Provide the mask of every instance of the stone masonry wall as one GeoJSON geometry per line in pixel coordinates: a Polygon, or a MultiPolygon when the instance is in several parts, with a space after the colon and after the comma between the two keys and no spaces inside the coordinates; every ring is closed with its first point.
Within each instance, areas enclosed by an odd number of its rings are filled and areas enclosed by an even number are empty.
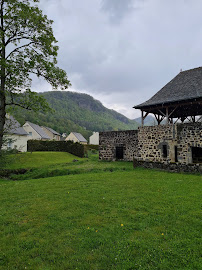
{"type": "Polygon", "coordinates": [[[175,146],[177,149],[177,162],[184,164],[192,164],[192,147],[202,147],[202,123],[185,123],[187,124],[168,125],[145,127],[139,128],[138,139],[138,150],[136,158],[140,160],[166,163],[175,162],[175,146]],[[163,157],[163,148],[164,144],[167,148],[167,157],[163,157]]]}
{"type": "Polygon", "coordinates": [[[175,126],[171,125],[163,125],[159,126],[155,126],[141,127],[139,128],[138,137],[138,150],[136,158],[140,160],[158,162],[168,162],[172,160],[173,159],[173,155],[171,150],[172,146],[175,142],[176,133],[175,128],[175,126]],[[163,149],[163,145],[167,145],[167,150],[168,156],[165,158],[162,153],[163,149]]]}
{"type": "Polygon", "coordinates": [[[192,162],[192,147],[201,147],[202,149],[202,123],[189,123],[187,124],[181,124],[177,125],[177,137],[178,157],[178,161],[183,164],[191,164],[192,162]]]}
{"type": "Polygon", "coordinates": [[[99,135],[99,158],[102,160],[116,160],[116,147],[118,147],[122,146],[124,150],[123,151],[123,159],[127,161],[132,161],[134,157],[136,154],[138,142],[138,130],[129,130],[127,131],[118,131],[100,132],[99,135]]]}
{"type": "Polygon", "coordinates": [[[101,132],[100,137],[99,146],[100,144],[99,158],[105,160],[116,160],[116,147],[121,145],[124,149],[124,155],[123,159],[129,161],[133,160],[134,158],[138,161],[154,162],[158,162],[166,164],[177,162],[179,164],[193,164],[192,155],[192,147],[198,147],[202,148],[202,123],[186,123],[188,124],[166,125],[144,127],[140,127],[138,130],[128,131],[123,131],[101,132]],[[164,150],[166,147],[166,156],[164,150]]]}
{"type": "Polygon", "coordinates": [[[202,164],[190,164],[172,163],[168,163],[168,164],[157,162],[137,161],[139,160],[134,159],[133,162],[133,164],[134,168],[139,167],[141,167],[149,169],[158,169],[166,171],[176,172],[179,173],[183,172],[190,173],[198,174],[202,174],[202,164]]]}

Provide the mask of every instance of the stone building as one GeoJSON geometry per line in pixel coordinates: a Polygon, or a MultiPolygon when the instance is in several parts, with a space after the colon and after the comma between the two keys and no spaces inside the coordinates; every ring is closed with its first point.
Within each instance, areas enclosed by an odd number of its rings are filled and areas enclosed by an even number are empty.
{"type": "Polygon", "coordinates": [[[117,160],[117,159],[130,161],[134,160],[137,165],[142,165],[146,167],[154,167],[160,164],[164,167],[169,168],[184,168],[190,165],[193,170],[197,171],[201,171],[202,161],[202,124],[201,120],[202,110],[202,68],[195,68],[197,69],[188,70],[180,73],[149,100],[133,108],[140,109],[142,113],[142,126],[134,131],[122,131],[100,132],[100,145],[99,158],[106,160],[117,160]],[[158,122],[157,126],[144,127],[144,121],[148,114],[153,114],[158,122]],[[166,124],[160,125],[163,120],[166,124]],[[195,164],[194,166],[190,164],[195,164]]]}

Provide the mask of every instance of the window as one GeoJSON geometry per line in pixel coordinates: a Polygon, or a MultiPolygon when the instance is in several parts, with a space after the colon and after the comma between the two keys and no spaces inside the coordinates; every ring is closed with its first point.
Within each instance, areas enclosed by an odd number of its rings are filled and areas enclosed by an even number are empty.
{"type": "Polygon", "coordinates": [[[200,147],[192,147],[192,157],[193,163],[202,163],[202,148],[200,147]]]}
{"type": "Polygon", "coordinates": [[[163,158],[167,158],[168,154],[167,147],[167,145],[163,145],[163,149],[162,150],[163,154],[163,158]]]}
{"type": "Polygon", "coordinates": [[[123,159],[123,146],[119,146],[121,147],[116,147],[116,159],[123,159]]]}
{"type": "Polygon", "coordinates": [[[12,147],[12,140],[8,140],[7,147],[9,149],[13,148],[12,147]]]}
{"type": "Polygon", "coordinates": [[[29,136],[32,136],[32,132],[29,132],[29,136]]]}

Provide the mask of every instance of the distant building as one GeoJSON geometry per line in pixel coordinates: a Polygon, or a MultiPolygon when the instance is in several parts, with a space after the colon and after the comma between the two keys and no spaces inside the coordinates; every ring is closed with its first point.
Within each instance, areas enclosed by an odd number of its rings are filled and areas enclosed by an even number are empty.
{"type": "Polygon", "coordinates": [[[89,144],[94,145],[99,145],[99,132],[93,132],[93,136],[92,134],[89,138],[89,144]]]}
{"type": "Polygon", "coordinates": [[[29,138],[28,134],[20,125],[18,121],[11,116],[7,115],[6,117],[6,121],[4,127],[4,134],[3,138],[4,142],[2,149],[7,150],[15,149],[22,152],[26,152],[27,150],[27,141],[29,138]]]}
{"type": "Polygon", "coordinates": [[[67,137],[65,140],[66,141],[70,141],[77,142],[83,144],[87,144],[87,140],[79,133],[73,132],[71,132],[67,137]]]}
{"type": "Polygon", "coordinates": [[[52,140],[60,141],[61,139],[61,135],[57,132],[51,128],[42,126],[43,127],[41,127],[50,138],[52,140]]]}
{"type": "Polygon", "coordinates": [[[66,133],[62,133],[62,137],[65,138],[67,137],[67,134],[66,133]]]}
{"type": "Polygon", "coordinates": [[[30,141],[31,139],[36,140],[50,140],[50,138],[42,128],[38,125],[32,123],[28,121],[23,125],[23,127],[28,134],[29,136],[30,141]]]}

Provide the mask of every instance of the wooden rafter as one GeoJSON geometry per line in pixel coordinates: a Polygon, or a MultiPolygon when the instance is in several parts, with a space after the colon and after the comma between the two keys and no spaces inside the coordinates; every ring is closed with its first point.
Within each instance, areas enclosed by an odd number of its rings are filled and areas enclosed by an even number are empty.
{"type": "Polygon", "coordinates": [[[142,128],[144,125],[144,119],[148,116],[149,112],[146,112],[144,116],[144,111],[142,109],[142,128]]]}
{"type": "Polygon", "coordinates": [[[197,120],[196,122],[200,122],[200,121],[202,118],[202,116],[200,116],[197,120]]]}

